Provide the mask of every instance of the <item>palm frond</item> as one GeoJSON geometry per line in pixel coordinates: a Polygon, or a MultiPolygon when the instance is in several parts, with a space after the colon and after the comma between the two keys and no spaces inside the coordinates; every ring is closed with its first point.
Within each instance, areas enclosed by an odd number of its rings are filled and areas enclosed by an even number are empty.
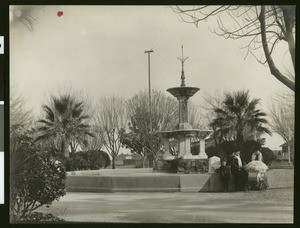
{"type": "Polygon", "coordinates": [[[239,91],[235,93],[234,98],[236,106],[240,107],[241,108],[246,108],[248,106],[249,102],[249,91],[239,91]]]}
{"type": "Polygon", "coordinates": [[[214,110],[216,114],[228,115],[227,114],[227,112],[222,109],[218,108],[215,108],[214,110]]]}
{"type": "Polygon", "coordinates": [[[49,127],[44,126],[42,127],[38,127],[37,130],[40,131],[45,131],[49,130],[49,127]]]}
{"type": "Polygon", "coordinates": [[[42,140],[46,140],[56,135],[54,132],[49,132],[51,133],[46,133],[41,135],[37,137],[36,138],[34,141],[35,142],[42,140]]]}
{"type": "Polygon", "coordinates": [[[92,137],[96,137],[94,133],[90,132],[85,132],[85,134],[91,136],[92,137]]]}
{"type": "Polygon", "coordinates": [[[262,126],[258,126],[257,129],[258,132],[266,133],[271,136],[272,136],[272,132],[267,128],[262,126]]]}
{"type": "Polygon", "coordinates": [[[43,105],[42,107],[43,109],[46,113],[46,118],[52,122],[54,122],[54,114],[50,107],[46,105],[43,105]]]}
{"type": "Polygon", "coordinates": [[[86,120],[84,119],[89,119],[92,117],[89,115],[83,115],[79,117],[78,120],[79,121],[86,120]]]}
{"type": "Polygon", "coordinates": [[[256,106],[260,104],[260,99],[252,99],[249,103],[247,108],[249,111],[254,110],[256,109],[254,108],[258,107],[256,106]]]}
{"type": "Polygon", "coordinates": [[[81,123],[81,124],[78,125],[78,128],[89,128],[90,126],[91,125],[81,123]]]}
{"type": "Polygon", "coordinates": [[[48,126],[53,126],[53,122],[50,122],[46,120],[41,119],[37,121],[37,122],[45,124],[48,126]]]}

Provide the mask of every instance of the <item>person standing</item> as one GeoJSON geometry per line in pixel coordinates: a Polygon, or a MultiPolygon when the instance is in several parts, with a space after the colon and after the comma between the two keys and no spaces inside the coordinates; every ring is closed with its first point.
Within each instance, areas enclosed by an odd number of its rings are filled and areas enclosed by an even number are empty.
{"type": "Polygon", "coordinates": [[[223,191],[228,191],[228,188],[230,176],[230,170],[228,166],[226,164],[226,159],[222,159],[221,161],[221,165],[218,170],[219,172],[220,178],[222,183],[223,189],[223,191]]]}
{"type": "Polygon", "coordinates": [[[263,162],[263,158],[262,153],[258,150],[254,152],[253,153],[251,157],[251,161],[255,161],[256,160],[262,162],[263,162]]]}
{"type": "Polygon", "coordinates": [[[246,185],[248,176],[246,175],[248,174],[246,170],[243,169],[243,164],[240,155],[240,151],[236,151],[238,152],[234,152],[232,157],[231,172],[234,177],[235,181],[235,191],[244,190],[245,186],[246,185]]]}

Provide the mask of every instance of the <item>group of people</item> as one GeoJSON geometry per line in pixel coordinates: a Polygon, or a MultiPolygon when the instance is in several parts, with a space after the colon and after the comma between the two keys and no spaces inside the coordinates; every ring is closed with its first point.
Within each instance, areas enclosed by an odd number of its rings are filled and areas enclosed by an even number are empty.
{"type": "MultiPolygon", "coordinates": [[[[221,165],[219,169],[220,178],[223,186],[224,191],[228,191],[230,176],[230,172],[234,178],[235,189],[236,191],[247,190],[248,176],[248,172],[245,168],[245,164],[242,160],[240,156],[240,151],[235,151],[232,155],[230,159],[230,166],[227,165],[227,161],[226,159],[222,159],[221,161],[221,165]]],[[[262,153],[258,150],[259,151],[256,151],[252,154],[251,161],[256,161],[255,164],[258,163],[262,163],[262,159],[263,159],[262,153]]],[[[258,172],[259,175],[262,172],[258,172]]]]}

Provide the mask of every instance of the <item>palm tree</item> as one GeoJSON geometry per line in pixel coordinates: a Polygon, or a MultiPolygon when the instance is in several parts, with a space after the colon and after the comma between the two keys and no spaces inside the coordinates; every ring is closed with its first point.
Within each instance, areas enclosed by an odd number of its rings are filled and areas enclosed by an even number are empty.
{"type": "Polygon", "coordinates": [[[263,125],[268,123],[265,118],[266,114],[256,107],[259,105],[260,101],[259,99],[253,99],[250,101],[249,95],[249,91],[238,91],[234,93],[226,93],[224,99],[220,108],[215,108],[214,111],[216,116],[211,123],[210,126],[214,129],[216,138],[219,138],[219,144],[223,141],[236,141],[239,148],[241,148],[245,139],[255,139],[255,140],[265,133],[271,135],[271,132],[263,125]]]}
{"type": "Polygon", "coordinates": [[[91,117],[88,115],[84,114],[84,106],[83,102],[79,102],[75,97],[68,94],[64,95],[61,95],[57,97],[53,96],[50,105],[42,105],[45,115],[44,119],[40,119],[38,122],[42,124],[42,126],[37,128],[40,134],[36,139],[36,141],[43,140],[47,140],[54,139],[60,144],[59,147],[60,152],[66,157],[69,157],[69,152],[68,147],[69,145],[73,151],[75,149],[74,144],[83,143],[84,137],[88,135],[93,137],[93,133],[90,132],[90,127],[85,121],[91,117]]]}

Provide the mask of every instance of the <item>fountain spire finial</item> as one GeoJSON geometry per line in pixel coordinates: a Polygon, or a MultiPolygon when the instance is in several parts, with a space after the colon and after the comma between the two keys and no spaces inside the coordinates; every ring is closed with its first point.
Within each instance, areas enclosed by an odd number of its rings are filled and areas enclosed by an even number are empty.
{"type": "Polygon", "coordinates": [[[182,64],[181,79],[181,87],[185,87],[186,86],[185,83],[184,67],[184,62],[190,57],[184,57],[183,54],[183,45],[181,46],[182,50],[182,55],[180,59],[179,57],[177,58],[182,64]]]}

